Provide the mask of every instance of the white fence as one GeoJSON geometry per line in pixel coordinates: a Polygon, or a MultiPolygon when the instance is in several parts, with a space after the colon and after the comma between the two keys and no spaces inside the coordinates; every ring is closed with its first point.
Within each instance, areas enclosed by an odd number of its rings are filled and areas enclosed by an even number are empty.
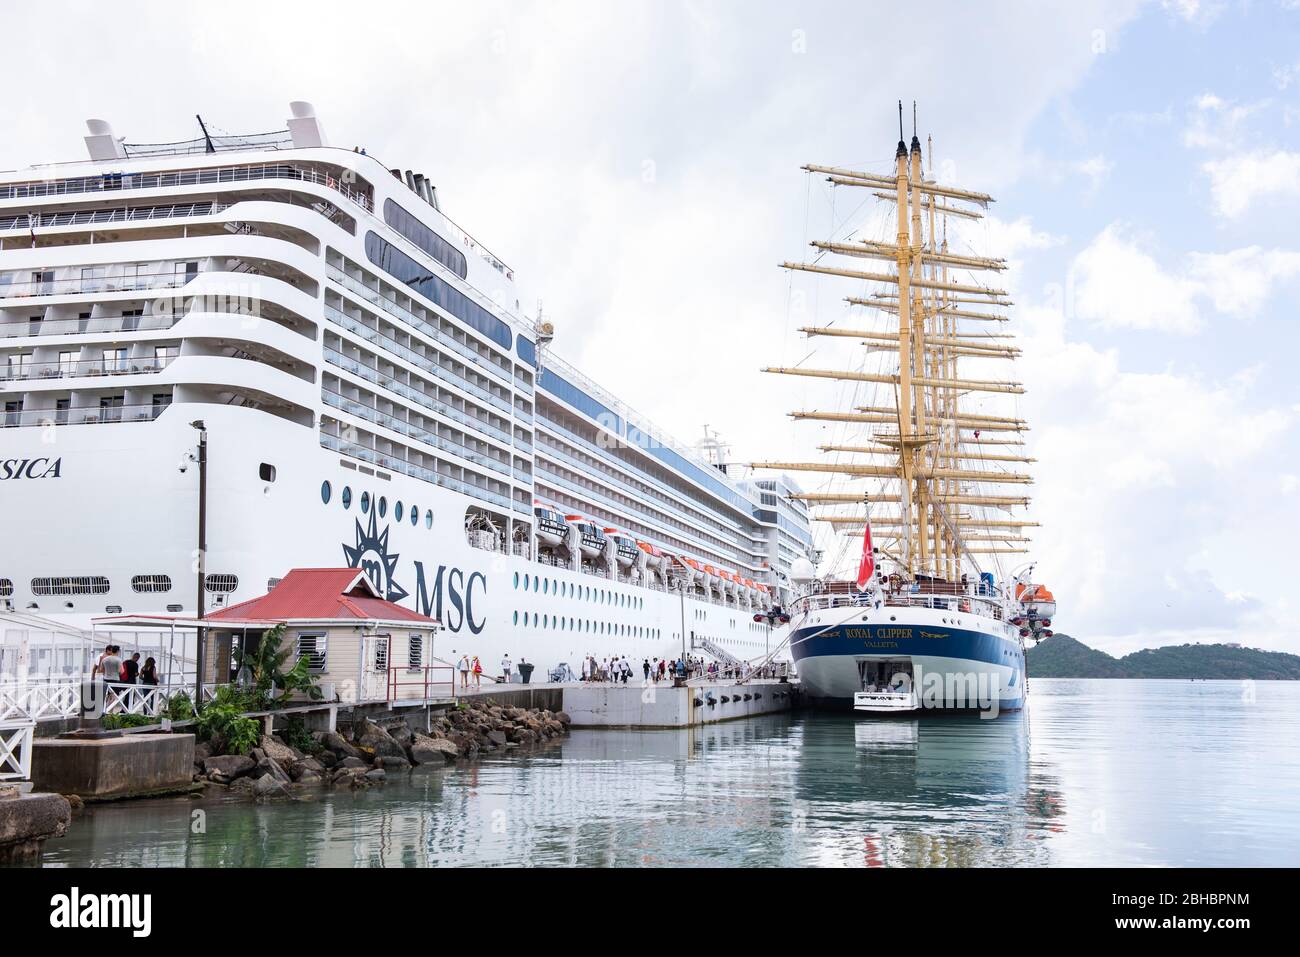
{"type": "Polygon", "coordinates": [[[22,721],[14,721],[0,720],[0,782],[17,780],[24,781],[30,779],[32,745],[35,722],[30,720],[22,721]]]}

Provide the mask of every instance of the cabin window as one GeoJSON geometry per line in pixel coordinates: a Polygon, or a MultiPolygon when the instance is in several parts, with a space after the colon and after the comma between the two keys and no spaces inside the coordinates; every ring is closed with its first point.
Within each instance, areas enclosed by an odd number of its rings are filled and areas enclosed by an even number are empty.
{"type": "Polygon", "coordinates": [[[321,487],[320,493],[323,504],[329,504],[332,494],[332,487],[330,481],[323,481],[321,487]]]}
{"type": "Polygon", "coordinates": [[[205,589],[211,593],[230,593],[238,588],[238,576],[231,574],[207,574],[205,582],[205,589]]]}
{"type": "Polygon", "coordinates": [[[169,576],[164,574],[146,574],[133,576],[131,583],[132,590],[137,593],[161,593],[170,591],[172,587],[172,582],[169,576]]]}
{"type": "Polygon", "coordinates": [[[271,483],[275,483],[277,471],[275,466],[264,462],[259,465],[259,479],[264,482],[271,483]]]}
{"type": "Polygon", "coordinates": [[[381,635],[374,638],[374,670],[378,672],[387,672],[389,665],[389,636],[381,635]]]}
{"type": "Polygon", "coordinates": [[[323,673],[326,669],[327,647],[327,635],[323,632],[301,632],[297,634],[296,645],[296,659],[307,658],[309,671],[313,673],[323,673]]]}

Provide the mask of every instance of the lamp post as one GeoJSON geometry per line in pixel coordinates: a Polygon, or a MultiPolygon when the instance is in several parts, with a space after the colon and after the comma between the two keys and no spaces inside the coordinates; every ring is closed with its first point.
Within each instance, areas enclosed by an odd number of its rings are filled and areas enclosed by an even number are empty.
{"type": "Polygon", "coordinates": [[[205,615],[206,553],[207,468],[207,434],[205,424],[202,420],[195,420],[189,424],[199,432],[197,465],[199,474],[198,507],[197,606],[197,617],[199,624],[197,631],[195,708],[196,715],[202,708],[202,687],[205,665],[205,628],[202,623],[205,615]]]}

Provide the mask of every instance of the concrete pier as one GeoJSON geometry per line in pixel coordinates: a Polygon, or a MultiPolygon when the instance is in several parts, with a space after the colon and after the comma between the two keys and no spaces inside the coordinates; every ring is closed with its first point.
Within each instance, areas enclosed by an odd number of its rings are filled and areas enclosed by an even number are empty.
{"type": "Polygon", "coordinates": [[[466,695],[470,700],[487,699],[503,705],[542,707],[565,712],[571,719],[573,728],[638,728],[655,729],[686,728],[790,710],[794,704],[795,689],[789,684],[773,680],[754,680],[740,684],[729,682],[695,682],[677,688],[671,681],[645,685],[640,682],[618,683],[588,683],[538,686],[502,685],[466,695]]]}
{"type": "Polygon", "coordinates": [[[0,865],[25,862],[38,858],[45,840],[64,835],[71,820],[71,808],[69,802],[59,794],[22,794],[16,785],[0,785],[0,865]]]}
{"type": "Polygon", "coordinates": [[[33,742],[32,781],[34,790],[65,795],[76,795],[87,801],[98,801],[187,791],[191,785],[195,745],[195,735],[139,733],[105,738],[84,739],[68,738],[40,739],[33,742]]]}

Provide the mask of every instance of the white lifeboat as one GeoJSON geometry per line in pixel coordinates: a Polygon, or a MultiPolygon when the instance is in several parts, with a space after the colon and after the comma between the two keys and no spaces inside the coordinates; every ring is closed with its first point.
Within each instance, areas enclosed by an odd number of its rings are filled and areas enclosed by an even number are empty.
{"type": "Polygon", "coordinates": [[[636,540],[636,546],[647,556],[646,561],[647,568],[654,572],[659,573],[666,571],[666,556],[657,546],[647,542],[636,540]]]}
{"type": "Polygon", "coordinates": [[[534,519],[538,542],[542,547],[555,548],[566,543],[569,535],[568,525],[564,518],[558,511],[542,502],[534,500],[534,519]]]}
{"type": "Polygon", "coordinates": [[[704,576],[703,567],[695,560],[685,556],[677,556],[678,568],[681,577],[688,586],[692,586],[702,583],[704,576]]]}
{"type": "Polygon", "coordinates": [[[1034,619],[1044,619],[1046,624],[1050,625],[1050,620],[1056,615],[1057,605],[1054,596],[1046,586],[1037,584],[1027,584],[1021,583],[1016,585],[1016,596],[1024,608],[1027,615],[1034,619]]]}
{"type": "Polygon", "coordinates": [[[637,542],[634,538],[614,528],[603,529],[606,536],[613,539],[616,547],[615,557],[619,566],[623,568],[629,568],[637,562],[640,553],[637,542]]]}
{"type": "Polygon", "coordinates": [[[592,522],[579,515],[565,515],[566,521],[571,524],[576,524],[579,532],[579,545],[582,556],[593,561],[599,558],[604,554],[607,544],[607,539],[603,530],[592,522]]]}

